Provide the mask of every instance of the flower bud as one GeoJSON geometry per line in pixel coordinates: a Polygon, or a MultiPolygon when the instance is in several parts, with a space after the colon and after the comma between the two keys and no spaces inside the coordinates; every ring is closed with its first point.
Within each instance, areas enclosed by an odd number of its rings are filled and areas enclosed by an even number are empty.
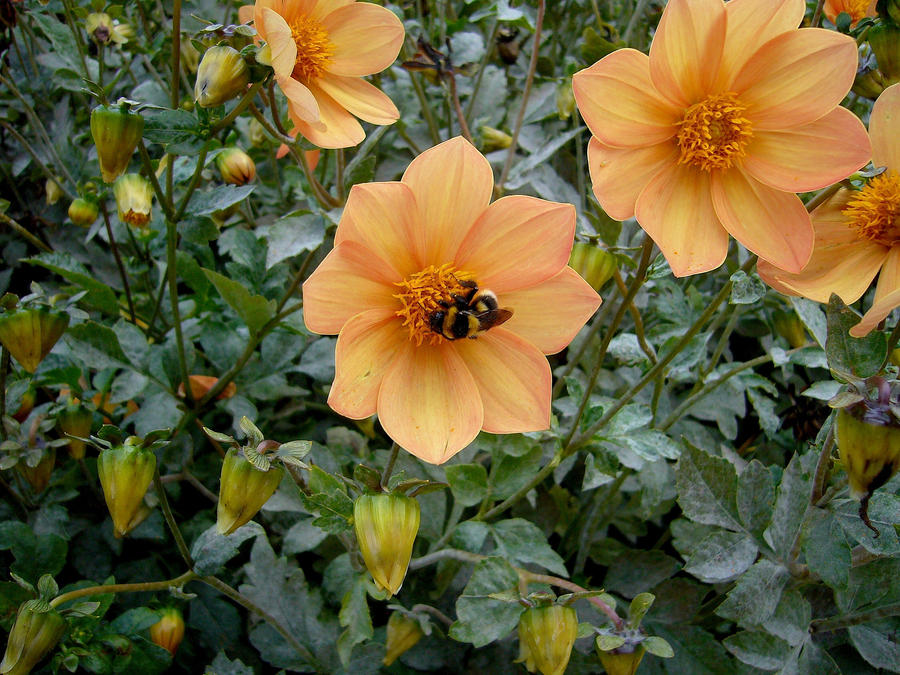
{"type": "Polygon", "coordinates": [[[22,395],[18,408],[12,413],[12,417],[18,422],[21,423],[25,421],[32,410],[33,410],[36,398],[36,391],[32,380],[32,382],[22,395]]]}
{"type": "Polygon", "coordinates": [[[558,87],[556,100],[558,116],[560,120],[566,120],[570,118],[575,109],[576,105],[572,83],[572,79],[567,79],[558,87]]]}
{"type": "Polygon", "coordinates": [[[249,121],[248,132],[249,139],[253,147],[259,148],[265,146],[267,141],[267,137],[265,129],[259,121],[255,117],[249,121]]]}
{"type": "Polygon", "coordinates": [[[99,209],[97,205],[94,201],[79,197],[72,201],[68,209],[68,215],[71,221],[76,225],[82,227],[88,227],[95,222],[99,214],[99,209]]]}
{"type": "Polygon", "coordinates": [[[877,99],[878,97],[890,83],[878,69],[866,68],[858,71],[852,87],[852,91],[859,96],[873,100],[877,99]]]}
{"type": "Polygon", "coordinates": [[[226,454],[221,471],[219,497],[217,509],[217,532],[227,536],[251,520],[276,490],[282,478],[283,468],[273,465],[266,471],[258,469],[247,460],[240,449],[232,447],[226,454]]]}
{"type": "Polygon", "coordinates": [[[807,344],[808,340],[805,327],[800,319],[795,312],[787,312],[780,310],[773,312],[773,322],[776,333],[787,340],[791,347],[796,349],[807,344]]]}
{"type": "Polygon", "coordinates": [[[91,113],[91,132],[97,151],[103,181],[110,184],[124,173],[130,162],[133,153],[142,136],[144,125],[144,121],[142,116],[127,109],[124,105],[114,106],[99,105],[91,113]]]}
{"type": "Polygon", "coordinates": [[[10,353],[28,372],[33,373],[66,330],[69,320],[68,314],[41,306],[29,306],[8,312],[0,313],[0,341],[10,353]]]}
{"type": "Polygon", "coordinates": [[[900,0],[885,0],[884,7],[888,15],[893,21],[896,24],[900,25],[900,0]]]}
{"type": "Polygon", "coordinates": [[[167,650],[174,656],[183,639],[185,631],[185,624],[181,612],[176,608],[170,607],[163,610],[161,618],[158,622],[152,625],[149,629],[150,638],[153,643],[167,650]]]}
{"type": "Polygon", "coordinates": [[[397,658],[410,649],[422,638],[423,632],[418,622],[401,612],[394,611],[389,618],[387,626],[386,653],[382,663],[386,666],[390,666],[397,658]]]}
{"type": "Polygon", "coordinates": [[[0,666],[0,672],[4,675],[27,675],[42,658],[55,647],[66,631],[66,621],[57,611],[49,607],[47,601],[34,600],[26,602],[19,608],[15,622],[9,634],[5,653],[0,666]]]}
{"type": "Polygon", "coordinates": [[[89,36],[99,44],[106,44],[112,39],[113,27],[113,22],[111,18],[107,13],[99,12],[93,12],[86,17],[85,24],[85,29],[89,36]]]}
{"type": "Polygon", "coordinates": [[[197,70],[197,74],[194,92],[194,98],[201,107],[211,107],[223,104],[245,89],[249,81],[249,74],[247,66],[241,54],[232,47],[222,45],[212,47],[205,52],[197,70]]]}
{"type": "Polygon", "coordinates": [[[124,223],[139,228],[147,227],[151,219],[152,195],[152,187],[148,180],[137,174],[124,174],[116,180],[113,190],[116,199],[119,219],[124,223]]]}
{"type": "Polygon", "coordinates": [[[251,157],[239,147],[228,147],[216,156],[215,161],[224,182],[235,185],[241,186],[253,181],[256,175],[256,167],[251,157]]]}
{"type": "Polygon", "coordinates": [[[31,467],[23,457],[16,465],[16,468],[19,473],[33,489],[35,493],[41,493],[47,488],[55,465],[56,453],[55,447],[45,447],[37,464],[31,467]]]}
{"type": "Polygon", "coordinates": [[[573,245],[569,261],[569,265],[597,291],[613,276],[618,265],[615,256],[604,249],[591,244],[579,242],[573,245]]]}
{"type": "Polygon", "coordinates": [[[480,129],[483,141],[482,146],[482,151],[486,153],[509,148],[512,142],[512,137],[504,132],[500,130],[487,126],[482,126],[480,129]]]}
{"type": "Polygon", "coordinates": [[[420,521],[420,506],[414,498],[395,493],[381,493],[361,495],[354,504],[354,526],[360,550],[367,568],[372,575],[377,586],[388,591],[393,596],[400,590],[407,571],[420,521]]]}
{"type": "Polygon", "coordinates": [[[56,180],[48,178],[45,183],[46,201],[47,205],[54,205],[64,194],[62,188],[56,180]]]}
{"type": "MultiPolygon", "coordinates": [[[[218,383],[218,378],[212,376],[198,375],[190,375],[189,380],[192,396],[196,400],[201,398],[218,383]]],[[[234,396],[236,392],[236,386],[234,382],[229,382],[217,397],[217,401],[230,398],[234,396]]],[[[183,398],[185,394],[184,384],[182,382],[177,389],[178,396],[183,398]]]]}
{"type": "MultiPolygon", "coordinates": [[[[89,436],[93,425],[93,413],[88,407],[76,402],[72,401],[56,415],[58,427],[63,434],[85,438],[89,436]]],[[[85,457],[86,443],[78,438],[69,438],[68,453],[75,460],[85,457]]]]}
{"type": "Polygon", "coordinates": [[[184,67],[191,73],[196,73],[198,66],[200,57],[200,53],[193,44],[191,40],[183,40],[180,42],[181,60],[184,67]]]}
{"type": "Polygon", "coordinates": [[[607,675],[634,675],[637,671],[645,652],[644,647],[638,644],[636,645],[627,645],[611,651],[603,651],[597,648],[597,653],[602,665],[606,671],[607,675]]]}
{"type": "Polygon", "coordinates": [[[889,83],[896,83],[900,78],[900,26],[884,22],[880,22],[870,28],[867,34],[867,39],[875,56],[879,70],[889,83]]]}
{"type": "Polygon", "coordinates": [[[577,634],[578,624],[576,613],[573,608],[561,605],[553,605],[529,608],[521,615],[518,627],[520,650],[518,662],[524,662],[529,672],[539,671],[544,675],[561,675],[565,672],[577,634]]]}
{"type": "Polygon", "coordinates": [[[140,510],[144,496],[153,478],[156,467],[156,458],[152,451],[142,448],[134,442],[134,437],[129,437],[123,446],[106,449],[101,452],[98,459],[98,471],[106,502],[113,521],[115,535],[122,538],[141,521],[135,519],[140,510]]]}

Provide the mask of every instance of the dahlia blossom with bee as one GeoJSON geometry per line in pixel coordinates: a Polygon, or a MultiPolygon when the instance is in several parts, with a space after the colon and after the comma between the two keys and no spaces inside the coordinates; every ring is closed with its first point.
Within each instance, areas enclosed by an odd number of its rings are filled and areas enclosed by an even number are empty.
{"type": "Polygon", "coordinates": [[[808,262],[813,246],[813,232],[808,213],[795,193],[820,189],[846,177],[869,161],[870,149],[864,126],[852,112],[838,106],[851,87],[857,68],[857,44],[851,37],[819,28],[797,29],[806,8],[802,0],[669,0],[647,56],[633,49],[619,49],[572,78],[577,105],[593,135],[587,151],[594,193],[605,211],[616,220],[635,218],[661,249],[677,277],[716,269],[726,258],[730,235],[773,266],[796,274],[808,262]]]}
{"type": "Polygon", "coordinates": [[[481,429],[493,433],[512,433],[547,429],[550,421],[551,371],[545,355],[563,350],[600,304],[600,296],[567,264],[575,231],[575,207],[526,196],[508,196],[491,203],[493,172],[487,160],[466,140],[455,137],[414,158],[400,181],[354,185],[335,234],[335,247],[302,287],[306,328],[317,334],[337,334],[336,373],[327,403],[348,418],[361,419],[376,413],[386,433],[407,451],[428,462],[442,464],[473,440],[481,429]],[[460,338],[434,317],[450,311],[466,317],[482,317],[460,338]],[[487,312],[493,311],[493,301],[512,315],[489,321],[466,303],[478,304],[475,289],[491,292],[487,312]]]}

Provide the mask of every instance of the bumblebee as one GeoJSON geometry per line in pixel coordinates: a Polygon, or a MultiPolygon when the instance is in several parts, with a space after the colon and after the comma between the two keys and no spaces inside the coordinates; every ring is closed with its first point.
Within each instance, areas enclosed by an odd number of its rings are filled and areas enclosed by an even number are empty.
{"type": "Polygon", "coordinates": [[[479,289],[474,281],[465,280],[458,283],[468,289],[464,294],[455,294],[451,296],[452,302],[440,302],[444,309],[433,312],[429,319],[432,330],[449,340],[465,338],[475,339],[481,333],[491,328],[502,324],[512,317],[512,310],[500,307],[495,293],[487,289],[479,289]]]}

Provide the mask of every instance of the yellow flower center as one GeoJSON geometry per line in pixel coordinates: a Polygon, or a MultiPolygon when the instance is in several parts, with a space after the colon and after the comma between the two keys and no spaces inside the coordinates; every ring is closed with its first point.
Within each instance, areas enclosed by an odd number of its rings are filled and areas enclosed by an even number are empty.
{"type": "Polygon", "coordinates": [[[900,174],[895,171],[887,171],[869,180],[867,185],[853,197],[842,211],[850,226],[857,228],[860,238],[871,240],[890,247],[900,242],[900,174]]]}
{"type": "Polygon", "coordinates": [[[447,304],[452,304],[454,294],[463,295],[469,290],[459,282],[471,279],[471,274],[457,270],[451,263],[437,267],[432,265],[395,284],[401,291],[393,296],[400,301],[401,309],[395,313],[404,320],[402,325],[409,329],[409,339],[420,346],[427,340],[428,344],[435,345],[446,339],[432,329],[430,321],[432,313],[445,310],[447,304]]]}
{"type": "Polygon", "coordinates": [[[712,95],[688,108],[679,126],[677,137],[677,144],[681,152],[679,163],[694,166],[706,171],[731,168],[736,161],[745,156],[745,149],[752,135],[752,126],[749,120],[742,116],[747,109],[732,92],[718,95],[712,95]]]}
{"type": "Polygon", "coordinates": [[[302,81],[308,81],[320,77],[328,63],[335,50],[334,46],[330,40],[328,33],[320,23],[309,17],[298,17],[290,26],[293,38],[297,47],[296,63],[292,73],[294,77],[302,81]]]}
{"type": "Polygon", "coordinates": [[[867,13],[870,2],[870,0],[845,0],[842,11],[847,13],[851,18],[854,23],[865,17],[867,13]]]}

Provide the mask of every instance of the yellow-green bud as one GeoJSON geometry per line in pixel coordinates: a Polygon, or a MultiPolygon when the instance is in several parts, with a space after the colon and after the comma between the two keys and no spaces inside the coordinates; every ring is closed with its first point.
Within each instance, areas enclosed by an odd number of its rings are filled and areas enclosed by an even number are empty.
{"type": "Polygon", "coordinates": [[[151,183],[140,174],[124,174],[115,181],[113,189],[117,205],[118,217],[122,222],[134,227],[141,228],[147,227],[151,219],[151,214],[153,193],[151,183]]]}
{"type": "Polygon", "coordinates": [[[87,16],[85,22],[85,29],[89,36],[99,44],[106,44],[112,39],[113,27],[113,22],[111,18],[107,13],[101,12],[94,12],[87,16]]]}
{"type": "Polygon", "coordinates": [[[573,245],[569,261],[569,265],[597,291],[612,277],[617,267],[617,262],[615,256],[606,250],[588,243],[578,242],[573,245]]]}
{"type": "Polygon", "coordinates": [[[198,66],[200,57],[200,53],[194,46],[191,40],[183,40],[180,42],[181,52],[181,61],[184,67],[191,73],[196,73],[198,66]]]}
{"type": "Polygon", "coordinates": [[[877,69],[865,69],[857,72],[852,88],[852,91],[859,96],[873,100],[877,99],[878,97],[890,83],[881,71],[877,69]]]}
{"type": "Polygon", "coordinates": [[[566,670],[577,635],[578,623],[575,610],[570,607],[555,604],[547,606],[529,608],[521,615],[518,627],[520,649],[518,661],[524,663],[529,672],[539,671],[544,675],[562,675],[566,670]]]}
{"type": "Polygon", "coordinates": [[[240,449],[232,447],[226,454],[221,471],[219,497],[217,509],[217,532],[227,536],[251,520],[276,490],[282,478],[283,470],[280,466],[273,465],[266,471],[258,469],[247,460],[240,449]]]}
{"type": "Polygon", "coordinates": [[[72,201],[68,209],[68,215],[71,221],[76,225],[82,227],[88,227],[95,222],[99,214],[99,209],[97,205],[94,201],[79,197],[72,201]]]}
{"type": "Polygon", "coordinates": [[[150,638],[152,642],[168,651],[174,656],[183,639],[185,631],[185,624],[181,612],[176,608],[170,607],[163,610],[161,618],[158,622],[152,625],[149,629],[150,638]]]}
{"type": "Polygon", "coordinates": [[[110,184],[124,173],[128,166],[135,149],[142,136],[144,125],[143,117],[121,105],[109,106],[100,105],[91,111],[91,132],[97,151],[103,181],[110,184]]]}
{"type": "Polygon", "coordinates": [[[504,132],[500,130],[487,126],[482,126],[480,130],[483,139],[482,152],[487,153],[508,148],[512,143],[512,137],[504,132]]]}
{"type": "Polygon", "coordinates": [[[123,446],[105,449],[101,452],[98,459],[98,471],[106,502],[113,521],[115,535],[122,538],[141,521],[136,519],[145,495],[153,478],[156,467],[156,458],[152,451],[141,447],[133,442],[134,438],[128,438],[123,446]]]}
{"type": "Polygon", "coordinates": [[[194,98],[201,107],[211,107],[223,104],[245,89],[249,81],[249,72],[246,64],[240,53],[232,47],[221,45],[212,47],[205,52],[197,70],[197,75],[194,92],[194,98]]]}
{"type": "Polygon", "coordinates": [[[807,344],[808,340],[805,327],[796,313],[778,310],[773,313],[773,322],[776,333],[787,340],[792,348],[798,348],[807,344]]]}
{"type": "Polygon", "coordinates": [[[62,188],[56,180],[48,178],[45,183],[46,201],[47,205],[54,205],[64,194],[62,188]]]}
{"type": "Polygon", "coordinates": [[[225,149],[216,156],[215,161],[224,182],[241,186],[253,181],[256,176],[256,167],[251,157],[239,147],[230,147],[225,149]]]}
{"type": "Polygon", "coordinates": [[[33,373],[66,330],[69,320],[68,314],[40,306],[33,306],[18,309],[11,312],[0,313],[0,341],[10,353],[28,372],[33,373]]]}
{"type": "Polygon", "coordinates": [[[360,550],[367,568],[372,575],[377,586],[388,591],[393,596],[400,590],[407,571],[420,521],[420,506],[414,498],[394,493],[360,495],[354,505],[354,526],[360,550]]]}
{"type": "Polygon", "coordinates": [[[860,514],[864,521],[868,520],[864,509],[873,491],[886,483],[900,468],[900,428],[894,418],[889,406],[881,407],[878,402],[868,400],[838,411],[836,422],[836,436],[841,460],[847,474],[852,496],[861,501],[860,514]]]}
{"type": "Polygon", "coordinates": [[[598,649],[597,653],[602,665],[606,671],[607,675],[634,675],[637,671],[645,652],[644,647],[639,644],[626,646],[610,651],[603,651],[598,649]]]}
{"type": "Polygon", "coordinates": [[[882,21],[871,27],[867,34],[867,39],[875,55],[879,70],[885,77],[888,82],[894,83],[900,80],[900,26],[887,23],[882,21]]]}
{"type": "MultiPolygon", "coordinates": [[[[76,402],[72,401],[56,415],[58,429],[64,434],[84,438],[89,437],[93,424],[93,413],[88,407],[76,402]]],[[[69,443],[68,448],[69,455],[76,460],[85,457],[86,442],[76,438],[68,438],[69,443]]]]}
{"type": "Polygon", "coordinates": [[[259,148],[264,146],[267,141],[267,137],[265,129],[259,121],[255,117],[249,121],[248,133],[249,139],[253,147],[259,148]]]}
{"type": "Polygon", "coordinates": [[[34,600],[25,603],[19,608],[15,622],[9,634],[5,653],[0,666],[0,672],[4,675],[27,675],[41,659],[55,647],[66,631],[66,621],[58,612],[48,606],[46,601],[34,600]]]}
{"type": "Polygon", "coordinates": [[[900,24],[900,0],[885,0],[884,5],[888,15],[896,24],[900,24]]]}
{"type": "Polygon", "coordinates": [[[382,663],[386,666],[390,666],[397,658],[410,649],[422,638],[423,632],[419,623],[401,612],[394,611],[389,618],[387,626],[386,653],[382,663]]]}
{"type": "Polygon", "coordinates": [[[47,488],[55,465],[56,453],[55,447],[45,447],[40,459],[35,466],[29,466],[23,458],[16,464],[16,468],[19,473],[29,484],[36,493],[41,493],[47,488]]]}
{"type": "Polygon", "coordinates": [[[562,120],[567,120],[571,116],[575,109],[576,105],[571,77],[560,85],[557,90],[557,95],[556,99],[558,116],[562,120]]]}

